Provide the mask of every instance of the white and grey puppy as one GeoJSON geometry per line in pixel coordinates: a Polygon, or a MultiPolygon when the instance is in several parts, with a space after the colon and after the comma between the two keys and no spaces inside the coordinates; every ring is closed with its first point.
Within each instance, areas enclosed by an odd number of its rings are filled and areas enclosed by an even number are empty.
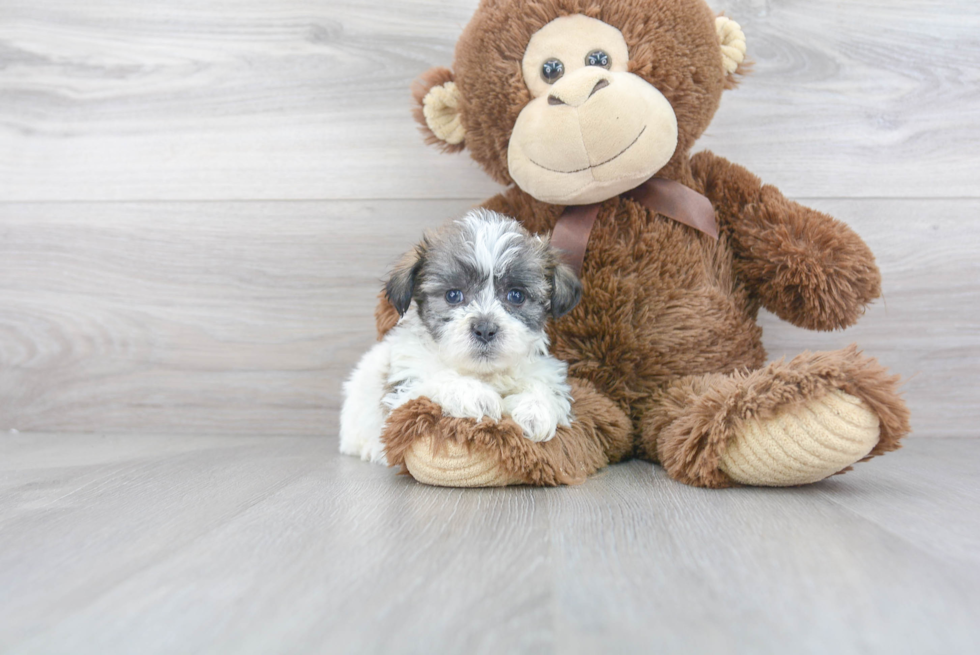
{"type": "Polygon", "coordinates": [[[475,418],[511,416],[531,441],[551,440],[558,425],[568,425],[572,417],[565,364],[549,355],[545,325],[549,316],[560,317],[575,308],[583,290],[576,276],[544,238],[529,235],[514,219],[483,209],[475,210],[435,234],[427,236],[393,273],[386,285],[386,296],[402,317],[396,326],[363,357],[344,386],[345,398],[341,414],[340,452],[384,464],[385,460],[381,436],[386,416],[396,407],[423,395],[440,405],[447,416],[475,418]]]}

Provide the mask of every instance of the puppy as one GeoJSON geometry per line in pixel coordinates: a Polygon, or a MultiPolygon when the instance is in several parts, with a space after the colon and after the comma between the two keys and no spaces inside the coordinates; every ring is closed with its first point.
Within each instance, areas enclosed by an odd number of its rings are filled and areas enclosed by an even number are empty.
{"type": "Polygon", "coordinates": [[[386,417],[394,408],[423,395],[440,405],[446,415],[473,419],[511,417],[532,441],[547,441],[555,435],[557,425],[568,425],[572,418],[565,364],[549,355],[545,325],[549,316],[557,318],[571,311],[581,299],[582,288],[578,278],[546,240],[531,235],[514,220],[483,209],[473,211],[423,240],[392,274],[386,285],[386,296],[402,317],[396,326],[361,359],[344,386],[345,398],[341,412],[340,451],[373,462],[386,463],[381,437],[386,417]]]}

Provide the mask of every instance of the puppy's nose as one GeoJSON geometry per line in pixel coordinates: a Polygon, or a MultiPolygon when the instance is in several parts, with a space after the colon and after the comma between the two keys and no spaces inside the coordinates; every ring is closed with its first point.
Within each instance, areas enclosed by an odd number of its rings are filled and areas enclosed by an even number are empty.
{"type": "Polygon", "coordinates": [[[472,327],[472,332],[476,339],[486,344],[492,341],[497,333],[498,329],[498,326],[490,321],[483,320],[476,323],[472,327]]]}

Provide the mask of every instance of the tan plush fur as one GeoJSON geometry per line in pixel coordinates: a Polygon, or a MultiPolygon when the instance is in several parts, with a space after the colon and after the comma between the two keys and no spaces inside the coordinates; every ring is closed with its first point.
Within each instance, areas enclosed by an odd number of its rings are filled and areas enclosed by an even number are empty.
{"type": "MultiPolygon", "coordinates": [[[[697,486],[724,487],[734,484],[719,466],[721,456],[748,419],[766,419],[837,390],[861,400],[880,420],[880,439],[865,459],[894,450],[909,430],[909,413],[898,393],[898,379],[853,347],[835,352],[806,354],[767,366],[756,314],[761,307],[798,326],[819,330],[841,329],[854,323],[880,291],[880,277],[871,252],[854,232],[831,217],[795,203],[742,168],[706,151],[690,158],[689,149],[713,117],[724,89],[732,87],[744,64],[732,76],[725,72],[712,11],[700,0],[484,0],[459,41],[453,73],[443,68],[427,75],[414,94],[453,78],[460,91],[466,150],[497,181],[508,185],[507,150],[511,128],[529,95],[521,77],[521,58],[530,36],[555,17],[579,13],[607,22],[622,31],[630,50],[630,70],[657,87],[668,98],[679,120],[678,148],[660,173],[705,194],[715,207],[721,235],[718,241],[620,196],[603,202],[590,238],[582,272],[584,292],[581,304],[550,327],[553,354],[568,362],[576,399],[576,423],[551,442],[536,444],[522,438],[510,420],[498,424],[443,417],[438,408],[424,399],[398,409],[390,418],[385,437],[389,462],[399,465],[412,441],[426,435],[436,444],[450,439],[498,458],[506,473],[529,484],[550,485],[578,482],[605,464],[633,455],[661,463],[672,478],[697,486]]],[[[530,232],[550,232],[564,208],[544,203],[513,187],[485,203],[487,208],[516,217],[530,232]]],[[[377,314],[379,334],[393,326],[398,317],[382,298],[377,314]]]]}

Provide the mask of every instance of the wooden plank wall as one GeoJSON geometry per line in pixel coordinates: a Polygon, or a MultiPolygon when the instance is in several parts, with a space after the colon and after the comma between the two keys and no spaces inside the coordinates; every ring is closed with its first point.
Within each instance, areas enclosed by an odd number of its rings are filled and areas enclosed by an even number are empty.
{"type": "MultiPolygon", "coordinates": [[[[0,0],[0,430],[36,431],[333,435],[340,380],[373,338],[373,294],[388,264],[428,227],[461,212],[498,189],[466,156],[445,156],[423,146],[409,114],[408,86],[428,66],[450,64],[454,42],[477,0],[276,0],[170,0],[0,0]]],[[[977,436],[980,377],[980,7],[975,0],[714,1],[712,5],[743,24],[756,71],[728,95],[701,145],[745,165],[792,197],[844,219],[870,242],[884,274],[884,296],[855,329],[815,335],[763,316],[766,344],[774,357],[857,342],[903,376],[917,436],[977,436]]]]}

